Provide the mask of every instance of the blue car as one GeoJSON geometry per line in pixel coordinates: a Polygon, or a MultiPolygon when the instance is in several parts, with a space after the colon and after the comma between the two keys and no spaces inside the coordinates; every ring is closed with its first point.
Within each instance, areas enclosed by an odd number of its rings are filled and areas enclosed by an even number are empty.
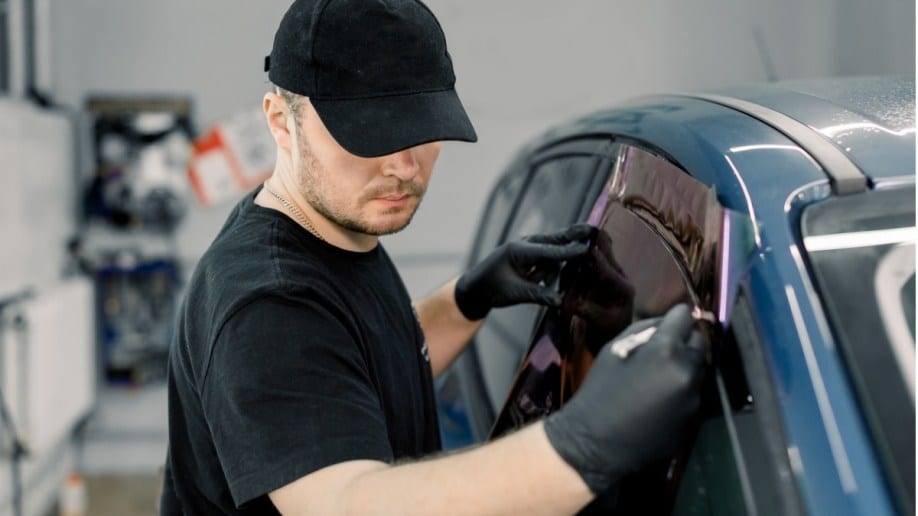
{"type": "Polygon", "coordinates": [[[503,242],[585,221],[599,228],[588,256],[565,264],[558,283],[564,300],[560,309],[520,306],[492,311],[471,345],[437,384],[445,446],[485,441],[558,409],[577,389],[599,347],[635,319],[659,315],[675,303],[688,303],[710,341],[711,372],[698,420],[680,452],[625,479],[616,492],[605,494],[587,510],[601,514],[793,515],[798,514],[915,514],[915,78],[883,77],[790,82],[732,88],[705,94],[662,95],[641,99],[555,127],[523,148],[496,182],[485,209],[468,261],[474,264],[503,242]]]}

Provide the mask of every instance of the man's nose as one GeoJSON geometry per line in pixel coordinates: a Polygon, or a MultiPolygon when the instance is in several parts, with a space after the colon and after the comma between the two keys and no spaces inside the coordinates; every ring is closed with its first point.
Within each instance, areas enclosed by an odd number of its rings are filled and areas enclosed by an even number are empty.
{"type": "Polygon", "coordinates": [[[409,148],[392,154],[387,156],[383,168],[384,175],[391,175],[397,177],[404,182],[412,179],[420,172],[420,166],[416,157],[414,150],[409,148]]]}

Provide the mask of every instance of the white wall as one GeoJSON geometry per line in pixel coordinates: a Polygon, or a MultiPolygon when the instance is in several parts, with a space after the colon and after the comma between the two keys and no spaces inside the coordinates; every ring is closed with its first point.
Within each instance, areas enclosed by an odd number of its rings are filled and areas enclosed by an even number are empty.
{"type": "MultiPolygon", "coordinates": [[[[868,7],[852,0],[775,0],[767,2],[724,0],[649,0],[645,1],[571,0],[562,3],[546,0],[428,0],[445,29],[458,77],[458,89],[479,133],[479,144],[446,144],[424,205],[409,230],[387,239],[390,252],[403,264],[409,286],[415,293],[427,290],[459,266],[488,189],[516,146],[551,123],[633,96],[669,90],[691,90],[753,81],[856,73],[914,72],[914,4],[905,0],[874,0],[868,7]],[[853,27],[871,28],[871,35],[853,31],[853,27]]],[[[260,66],[288,0],[163,0],[156,2],[136,0],[57,0],[52,6],[53,92],[60,101],[79,106],[90,92],[176,92],[193,94],[199,128],[259,102],[268,84],[260,66]]],[[[180,231],[179,246],[191,262],[204,250],[230,208],[230,203],[206,210],[194,208],[180,231]]]]}
{"type": "Polygon", "coordinates": [[[915,33],[916,5],[914,0],[888,0],[876,1],[838,0],[841,7],[837,17],[835,59],[836,72],[841,75],[879,74],[914,72],[916,44],[915,33]]]}

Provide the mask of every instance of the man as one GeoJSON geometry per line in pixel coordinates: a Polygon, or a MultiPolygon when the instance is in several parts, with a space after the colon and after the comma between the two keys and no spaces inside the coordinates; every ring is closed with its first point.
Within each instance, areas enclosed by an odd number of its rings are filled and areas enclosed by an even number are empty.
{"type": "MultiPolygon", "coordinates": [[[[468,272],[412,306],[405,289],[377,236],[399,231],[409,223],[424,194],[443,140],[475,141],[476,136],[453,87],[455,81],[443,34],[433,14],[417,0],[296,0],[282,20],[267,65],[276,90],[264,96],[264,115],[277,146],[277,164],[271,179],[240,202],[194,272],[182,309],[170,358],[169,385],[170,446],[162,504],[162,514],[518,514],[575,512],[630,471],[672,449],[682,426],[697,405],[703,349],[686,307],[673,308],[663,319],[632,325],[626,335],[657,325],[652,337],[624,360],[604,348],[577,394],[561,411],[504,439],[461,453],[431,458],[440,447],[432,381],[460,352],[491,308],[529,301],[558,306],[559,294],[550,288],[562,262],[585,252],[592,229],[583,225],[505,245],[468,272]]],[[[631,334],[615,342],[641,344],[631,334]]]]}

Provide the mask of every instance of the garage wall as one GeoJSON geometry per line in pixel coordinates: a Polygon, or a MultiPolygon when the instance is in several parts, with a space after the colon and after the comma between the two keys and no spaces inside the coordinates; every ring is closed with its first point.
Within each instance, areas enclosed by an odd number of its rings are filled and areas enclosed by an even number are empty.
{"type": "Polygon", "coordinates": [[[840,6],[836,20],[835,71],[840,75],[880,74],[914,72],[916,44],[915,24],[916,18],[916,3],[912,0],[886,0],[866,2],[855,0],[838,0],[840,6]]]}
{"type": "MultiPolygon", "coordinates": [[[[571,0],[562,4],[547,0],[428,0],[445,28],[458,77],[458,89],[479,133],[479,144],[446,144],[424,205],[409,230],[387,239],[389,249],[402,267],[412,293],[425,292],[459,267],[488,189],[516,146],[551,123],[636,95],[671,90],[691,90],[752,81],[844,74],[914,72],[914,3],[903,0],[876,0],[868,7],[852,0],[778,0],[763,2],[726,0],[614,2],[603,0],[571,0]],[[879,37],[850,36],[862,24],[879,37]]],[[[77,107],[89,92],[186,92],[195,96],[197,125],[202,129],[238,110],[258,104],[267,85],[260,66],[288,0],[162,0],[156,3],[139,0],[57,0],[52,6],[52,62],[50,83],[56,99],[77,107]]],[[[208,209],[193,208],[179,233],[179,245],[189,262],[195,261],[220,226],[232,203],[208,209]]]]}

